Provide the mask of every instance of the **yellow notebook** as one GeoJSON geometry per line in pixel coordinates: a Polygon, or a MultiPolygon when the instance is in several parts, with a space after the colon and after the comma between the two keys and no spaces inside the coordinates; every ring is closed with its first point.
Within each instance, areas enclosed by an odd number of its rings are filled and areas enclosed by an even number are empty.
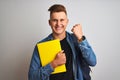
{"type": "MultiPolygon", "coordinates": [[[[54,60],[55,57],[58,52],[61,51],[61,47],[60,42],[57,38],[56,40],[53,40],[40,43],[37,44],[39,54],[41,61],[42,66],[44,66],[51,62],[53,60],[54,60]]],[[[53,71],[52,74],[64,72],[66,72],[66,69],[65,64],[60,66],[59,66],[54,69],[54,73],[53,71]]]]}

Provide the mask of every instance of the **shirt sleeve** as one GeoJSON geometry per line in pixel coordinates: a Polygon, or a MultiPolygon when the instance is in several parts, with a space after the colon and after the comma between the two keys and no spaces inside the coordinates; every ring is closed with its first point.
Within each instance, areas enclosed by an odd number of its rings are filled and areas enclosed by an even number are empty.
{"type": "Polygon", "coordinates": [[[53,69],[50,64],[45,65],[47,66],[42,67],[40,61],[39,55],[38,52],[37,47],[35,47],[31,60],[31,61],[28,74],[28,80],[49,80],[49,76],[51,73],[52,71],[53,73],[53,69]]]}
{"type": "Polygon", "coordinates": [[[82,53],[82,55],[86,62],[91,66],[95,66],[96,64],[96,56],[92,48],[89,44],[86,38],[81,42],[79,44],[78,42],[78,46],[80,50],[82,53]]]}

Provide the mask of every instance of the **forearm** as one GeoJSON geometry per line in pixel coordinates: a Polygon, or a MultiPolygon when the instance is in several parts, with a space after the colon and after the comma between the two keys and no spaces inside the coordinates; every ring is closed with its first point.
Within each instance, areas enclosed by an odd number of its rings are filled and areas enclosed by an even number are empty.
{"type": "Polygon", "coordinates": [[[48,80],[49,76],[51,73],[52,71],[53,73],[53,70],[50,64],[49,64],[44,67],[36,68],[36,70],[34,66],[34,68],[31,67],[29,71],[29,74],[28,79],[31,80],[48,80]]]}
{"type": "Polygon", "coordinates": [[[86,39],[84,40],[83,41],[78,44],[80,45],[78,45],[80,50],[81,50],[83,56],[87,63],[91,66],[95,66],[96,64],[96,57],[94,52],[89,44],[86,39]]]}
{"type": "Polygon", "coordinates": [[[31,80],[49,80],[47,79],[49,76],[53,71],[53,69],[50,64],[48,64],[45,66],[43,68],[40,62],[42,61],[40,61],[38,52],[37,47],[35,47],[31,60],[30,67],[29,68],[28,79],[31,80]]]}

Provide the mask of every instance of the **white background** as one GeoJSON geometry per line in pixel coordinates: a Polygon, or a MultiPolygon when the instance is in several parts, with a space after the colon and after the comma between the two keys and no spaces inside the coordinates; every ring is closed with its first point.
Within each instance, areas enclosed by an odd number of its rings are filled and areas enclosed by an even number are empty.
{"type": "Polygon", "coordinates": [[[82,26],[84,34],[87,38],[89,43],[90,43],[96,54],[97,58],[97,64],[96,66],[92,68],[92,79],[95,80],[119,80],[120,78],[120,61],[119,63],[120,57],[120,41],[119,31],[120,29],[120,0],[0,0],[0,80],[27,80],[28,71],[31,58],[35,44],[40,40],[46,37],[51,31],[50,27],[48,24],[49,14],[48,9],[51,5],[56,4],[63,4],[67,9],[68,13],[69,23],[67,29],[67,31],[71,32],[71,27],[77,23],[80,23],[82,26]]]}

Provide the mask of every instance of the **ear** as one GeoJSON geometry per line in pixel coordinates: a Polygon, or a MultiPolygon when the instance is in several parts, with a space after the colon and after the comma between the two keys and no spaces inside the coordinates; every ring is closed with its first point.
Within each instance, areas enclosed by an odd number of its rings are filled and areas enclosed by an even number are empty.
{"type": "Polygon", "coordinates": [[[48,20],[49,25],[51,25],[50,20],[48,20]]]}

